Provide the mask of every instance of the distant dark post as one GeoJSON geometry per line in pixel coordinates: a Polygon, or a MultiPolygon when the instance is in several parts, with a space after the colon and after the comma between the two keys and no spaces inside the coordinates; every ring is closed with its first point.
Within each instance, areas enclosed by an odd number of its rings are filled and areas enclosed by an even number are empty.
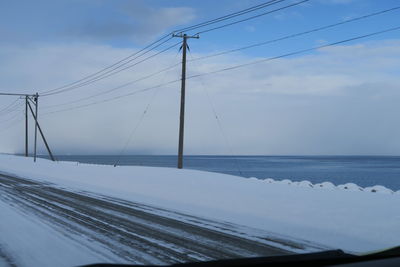
{"type": "Polygon", "coordinates": [[[28,96],[25,96],[25,157],[28,157],[28,96]]]}
{"type": "Polygon", "coordinates": [[[37,152],[37,137],[38,119],[38,93],[36,93],[35,97],[34,95],[35,109],[35,116],[34,114],[35,120],[35,124],[34,141],[34,162],[36,162],[37,152]]]}
{"type": "Polygon", "coordinates": [[[179,37],[183,38],[182,45],[182,66],[181,87],[181,92],[180,113],[179,138],[178,155],[178,162],[177,167],[182,170],[183,164],[183,156],[184,136],[184,126],[185,98],[185,94],[186,72],[186,61],[187,43],[187,39],[190,38],[199,38],[199,36],[198,35],[194,36],[187,36],[187,34],[173,34],[173,37],[179,37]]]}

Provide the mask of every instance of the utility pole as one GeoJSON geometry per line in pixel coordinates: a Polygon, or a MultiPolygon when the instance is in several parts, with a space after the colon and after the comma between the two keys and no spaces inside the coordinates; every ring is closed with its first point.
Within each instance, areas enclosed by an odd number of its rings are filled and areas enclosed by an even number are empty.
{"type": "Polygon", "coordinates": [[[181,87],[181,91],[180,114],[179,136],[178,159],[178,163],[177,165],[178,169],[182,169],[183,165],[183,156],[184,134],[184,123],[185,101],[185,94],[186,72],[186,59],[187,43],[187,39],[190,38],[194,38],[198,39],[199,37],[198,35],[190,36],[189,35],[180,33],[181,34],[174,34],[171,36],[175,37],[179,37],[183,39],[181,48],[182,50],[182,66],[181,87]]]}
{"type": "Polygon", "coordinates": [[[0,92],[0,96],[19,96],[21,100],[22,99],[25,98],[25,156],[27,157],[29,153],[28,148],[28,108],[30,110],[35,121],[35,129],[34,152],[34,160],[36,163],[37,149],[37,130],[39,130],[39,132],[43,140],[47,150],[51,159],[51,160],[55,161],[55,159],[46,140],[41,128],[37,119],[38,115],[38,97],[39,97],[38,93],[34,94],[35,95],[29,94],[28,94],[0,92]],[[35,113],[33,110],[30,103],[29,102],[35,104],[35,113]]]}
{"type": "Polygon", "coordinates": [[[34,141],[34,162],[36,162],[37,152],[37,137],[38,119],[38,93],[36,93],[35,97],[34,95],[35,110],[35,114],[31,114],[35,117],[35,124],[34,141]]]}
{"type": "Polygon", "coordinates": [[[28,157],[28,117],[28,100],[31,100],[31,97],[34,97],[35,95],[19,93],[14,93],[0,92],[0,96],[19,96],[21,100],[22,99],[25,99],[25,156],[28,157]]]}
{"type": "MultiPolygon", "coordinates": [[[[37,114],[36,116],[30,104],[28,103],[29,108],[35,121],[37,127],[42,138],[46,148],[52,161],[55,161],[55,159],[53,155],[47,142],[37,119],[37,114]]],[[[36,108],[36,115],[37,113],[37,106],[36,108]]],[[[35,155],[36,153],[36,148],[35,150],[35,155]]]]}
{"type": "Polygon", "coordinates": [[[28,151],[28,96],[25,96],[25,157],[28,157],[29,152],[28,151]]]}

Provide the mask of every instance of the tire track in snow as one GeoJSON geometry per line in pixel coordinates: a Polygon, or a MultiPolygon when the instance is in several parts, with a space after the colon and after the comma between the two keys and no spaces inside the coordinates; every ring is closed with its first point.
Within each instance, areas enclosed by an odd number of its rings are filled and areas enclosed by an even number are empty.
{"type": "MultiPolygon", "coordinates": [[[[159,209],[160,216],[157,212],[157,208],[126,201],[122,204],[120,200],[93,195],[68,191],[56,187],[52,185],[0,174],[0,189],[4,195],[21,209],[26,210],[39,216],[50,224],[58,226],[66,232],[82,235],[93,242],[99,243],[126,262],[149,264],[188,262],[204,260],[259,256],[264,256],[288,254],[285,250],[260,242],[215,229],[206,228],[210,221],[188,215],[186,220],[179,220],[174,218],[162,216],[165,210],[159,209]],[[196,224],[189,223],[195,219],[196,224]]],[[[222,229],[229,227],[227,224],[211,221],[212,223],[222,229]]],[[[266,237],[260,236],[260,240],[266,237]]],[[[185,216],[179,213],[180,217],[185,216]]]]}
{"type": "Polygon", "coordinates": [[[8,255],[3,248],[1,244],[0,245],[0,266],[4,266],[5,267],[7,266],[12,267],[16,267],[13,260],[11,256],[8,255]]]}

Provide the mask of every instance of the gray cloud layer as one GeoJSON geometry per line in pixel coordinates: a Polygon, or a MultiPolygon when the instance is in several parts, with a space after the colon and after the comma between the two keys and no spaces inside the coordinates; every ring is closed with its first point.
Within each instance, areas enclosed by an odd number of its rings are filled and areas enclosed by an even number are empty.
{"type": "MultiPolygon", "coordinates": [[[[205,90],[208,92],[235,153],[242,154],[400,154],[398,114],[400,110],[399,98],[400,41],[393,40],[324,49],[315,54],[274,61],[188,81],[186,135],[186,154],[230,154],[220,131],[205,90]]],[[[41,99],[41,120],[55,153],[118,153],[139,119],[153,92],[143,93],[121,100],[74,111],[43,115],[58,108],[46,109],[46,105],[62,103],[113,87],[165,67],[180,60],[175,54],[164,55],[155,69],[153,61],[90,87],[80,89],[68,94],[41,99]]],[[[24,48],[1,47],[0,60],[5,63],[0,66],[3,77],[1,87],[17,91],[37,85],[39,89],[47,89],[59,84],[59,80],[76,80],[84,73],[90,73],[134,51],[90,44],[53,45],[24,48]]],[[[175,154],[177,145],[179,101],[179,83],[160,88],[150,109],[128,149],[127,153],[175,154]]],[[[188,63],[189,75],[226,67],[253,59],[244,57],[227,56],[203,62],[188,63]]],[[[23,124],[1,133],[0,150],[7,152],[21,152],[23,148],[23,124]]],[[[122,89],[114,94],[121,94],[179,78],[179,67],[170,72],[122,89]]],[[[2,106],[12,100],[1,99],[2,106]]]]}
{"type": "Polygon", "coordinates": [[[152,40],[161,34],[165,33],[172,28],[192,21],[196,16],[193,8],[178,6],[149,6],[148,2],[139,0],[133,1],[126,0],[116,1],[99,1],[65,0],[54,1],[50,0],[26,1],[6,1],[0,3],[0,44],[25,45],[32,43],[46,42],[50,43],[59,42],[63,43],[80,41],[119,45],[129,43],[141,44],[152,40]]]}

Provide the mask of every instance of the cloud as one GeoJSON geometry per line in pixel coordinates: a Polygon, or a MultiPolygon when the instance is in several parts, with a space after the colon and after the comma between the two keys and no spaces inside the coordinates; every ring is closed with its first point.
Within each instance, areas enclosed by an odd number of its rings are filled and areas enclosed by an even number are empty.
{"type": "Polygon", "coordinates": [[[152,39],[169,29],[173,27],[186,24],[194,20],[196,16],[193,8],[185,7],[169,7],[157,8],[145,6],[132,6],[134,5],[126,7],[125,12],[134,20],[138,22],[134,30],[134,39],[143,42],[148,40],[149,38],[152,39]]]}
{"type": "MultiPolygon", "coordinates": [[[[230,154],[213,112],[214,108],[235,153],[242,154],[398,154],[400,150],[398,118],[400,93],[399,87],[400,39],[326,48],[312,54],[276,60],[217,74],[187,80],[186,132],[185,153],[194,154],[230,154]]],[[[81,109],[45,115],[47,112],[76,105],[68,105],[45,109],[48,105],[60,104],[111,88],[179,62],[180,57],[175,52],[157,57],[157,61],[151,61],[90,86],[52,97],[44,97],[40,99],[41,110],[40,117],[43,128],[55,153],[119,153],[129,135],[140,119],[147,104],[153,99],[151,106],[125,153],[176,154],[179,116],[179,82],[161,87],[153,98],[154,90],[118,100],[81,109]]],[[[0,54],[2,79],[0,86],[16,92],[34,89],[39,91],[53,88],[78,79],[99,69],[136,50],[89,44],[49,45],[29,47],[1,47],[0,54]]],[[[188,75],[202,73],[258,59],[240,55],[227,55],[218,58],[188,63],[188,75]]],[[[170,71],[121,89],[112,94],[85,101],[80,104],[124,94],[180,78],[180,66],[170,71]]],[[[0,134],[0,150],[6,152],[21,152],[23,148],[23,123],[0,134]]],[[[12,99],[0,98],[0,107],[10,103],[12,99]]]]}
{"type": "Polygon", "coordinates": [[[167,33],[173,28],[186,24],[196,18],[196,12],[194,8],[168,3],[151,3],[141,0],[129,1],[131,0],[107,1],[101,0],[97,1],[63,0],[54,1],[50,0],[41,0],[37,1],[22,1],[0,2],[0,44],[27,45],[33,43],[60,43],[81,42],[104,43],[118,46],[140,44],[154,40],[157,36],[167,33]]]}
{"type": "Polygon", "coordinates": [[[146,43],[163,34],[175,27],[189,23],[196,17],[194,8],[185,7],[155,7],[146,5],[144,1],[130,1],[118,6],[113,6],[115,15],[103,18],[103,17],[90,18],[79,22],[73,26],[68,28],[67,34],[88,40],[95,40],[106,41],[123,39],[133,41],[140,44],[146,43]]]}

